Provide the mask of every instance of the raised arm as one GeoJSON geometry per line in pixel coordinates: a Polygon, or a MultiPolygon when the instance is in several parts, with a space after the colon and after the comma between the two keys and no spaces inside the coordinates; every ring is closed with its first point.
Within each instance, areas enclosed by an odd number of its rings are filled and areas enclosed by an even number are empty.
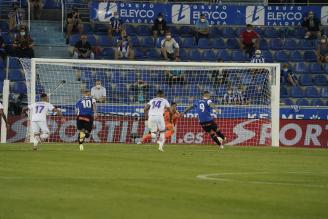
{"type": "Polygon", "coordinates": [[[192,106],[187,107],[182,114],[186,114],[188,112],[195,107],[193,106],[195,105],[190,105],[192,106]]]}
{"type": "Polygon", "coordinates": [[[145,120],[148,120],[148,114],[150,107],[151,106],[147,103],[144,108],[144,112],[145,120]]]}

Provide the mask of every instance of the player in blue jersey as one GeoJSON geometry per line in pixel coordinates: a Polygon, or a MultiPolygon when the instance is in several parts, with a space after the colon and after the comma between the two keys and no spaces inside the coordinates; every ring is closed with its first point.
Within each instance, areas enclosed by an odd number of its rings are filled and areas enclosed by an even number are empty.
{"type": "Polygon", "coordinates": [[[200,124],[204,131],[208,133],[215,142],[222,148],[223,148],[223,142],[226,138],[218,128],[217,125],[211,115],[212,110],[216,110],[216,106],[215,105],[210,99],[210,94],[208,91],[204,91],[203,94],[202,99],[197,100],[193,105],[188,107],[183,113],[184,114],[185,114],[192,109],[195,108],[198,115],[200,124]]]}
{"type": "Polygon", "coordinates": [[[84,148],[83,145],[85,138],[89,138],[93,126],[93,122],[95,118],[96,114],[96,100],[91,96],[90,91],[86,90],[84,92],[84,96],[76,103],[77,123],[77,128],[79,132],[78,136],[78,140],[80,147],[81,152],[84,148]]]}

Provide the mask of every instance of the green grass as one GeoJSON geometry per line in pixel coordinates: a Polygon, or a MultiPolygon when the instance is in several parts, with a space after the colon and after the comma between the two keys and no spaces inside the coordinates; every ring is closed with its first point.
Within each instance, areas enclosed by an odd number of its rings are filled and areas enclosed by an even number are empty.
{"type": "Polygon", "coordinates": [[[168,145],[164,153],[158,152],[156,146],[144,145],[90,144],[85,146],[85,151],[80,152],[77,145],[69,144],[43,144],[40,151],[32,151],[30,145],[6,144],[0,146],[0,219],[84,219],[88,218],[99,219],[105,218],[120,219],[174,219],[178,218],[193,219],[226,219],[243,218],[262,219],[280,218],[297,219],[328,218],[328,150],[314,149],[267,148],[251,147],[232,147],[220,150],[213,146],[168,145]],[[198,175],[216,173],[213,180],[198,179],[198,175]]]}

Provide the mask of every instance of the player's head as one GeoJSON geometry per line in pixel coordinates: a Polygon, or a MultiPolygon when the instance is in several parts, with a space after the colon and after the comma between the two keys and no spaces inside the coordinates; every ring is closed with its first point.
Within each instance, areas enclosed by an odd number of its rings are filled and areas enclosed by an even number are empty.
{"type": "Polygon", "coordinates": [[[162,90],[158,90],[156,94],[157,97],[164,97],[164,92],[162,90]]]}
{"type": "Polygon", "coordinates": [[[98,89],[101,85],[101,81],[100,80],[96,80],[95,84],[98,89]]]}
{"type": "Polygon", "coordinates": [[[176,102],[172,102],[171,104],[171,108],[174,112],[175,111],[177,107],[177,103],[176,102]]]}
{"type": "Polygon", "coordinates": [[[48,97],[46,93],[42,93],[40,97],[42,101],[48,102],[48,97]]]}
{"type": "Polygon", "coordinates": [[[253,28],[252,24],[247,24],[246,27],[247,31],[252,31],[253,29],[253,28]]]}
{"type": "Polygon", "coordinates": [[[262,53],[261,50],[257,50],[255,51],[255,55],[258,59],[260,57],[262,53]]]}
{"type": "Polygon", "coordinates": [[[210,92],[208,91],[204,91],[202,95],[204,99],[209,99],[210,97],[210,92]]]}
{"type": "Polygon", "coordinates": [[[91,94],[89,90],[84,90],[83,94],[85,97],[89,97],[91,94]]]}

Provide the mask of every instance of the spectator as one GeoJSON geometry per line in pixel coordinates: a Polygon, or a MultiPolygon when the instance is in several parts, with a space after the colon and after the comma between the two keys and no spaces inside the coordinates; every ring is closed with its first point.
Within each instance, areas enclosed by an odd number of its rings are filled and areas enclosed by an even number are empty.
{"type": "Polygon", "coordinates": [[[199,39],[202,38],[208,38],[209,36],[209,23],[204,14],[202,14],[201,13],[199,21],[198,19],[196,23],[195,32],[196,44],[198,44],[199,39]]]}
{"type": "Polygon", "coordinates": [[[9,31],[15,31],[19,29],[21,25],[24,25],[24,10],[20,8],[19,7],[18,3],[14,2],[12,5],[13,8],[12,9],[8,14],[8,21],[9,31]]]}
{"type": "Polygon", "coordinates": [[[250,58],[252,57],[255,51],[259,49],[259,35],[253,30],[253,26],[251,24],[247,24],[246,26],[246,30],[241,33],[240,36],[239,43],[241,50],[243,50],[248,54],[250,58]]]}
{"type": "Polygon", "coordinates": [[[96,80],[96,84],[93,88],[92,86],[91,93],[92,97],[96,99],[96,101],[100,103],[104,103],[106,100],[106,88],[101,85],[101,81],[100,80],[96,80]]]}
{"type": "Polygon", "coordinates": [[[117,48],[115,51],[115,59],[124,58],[134,59],[134,52],[132,48],[132,45],[130,37],[127,34],[125,30],[122,30],[120,35],[117,40],[117,48]]]}
{"type": "Polygon", "coordinates": [[[226,104],[234,104],[235,98],[235,97],[233,93],[233,89],[230,87],[229,86],[226,92],[223,97],[223,103],[226,104]]]}
{"type": "Polygon", "coordinates": [[[43,1],[41,0],[30,0],[31,17],[32,20],[39,20],[41,16],[41,12],[43,7],[43,1]]]}
{"type": "Polygon", "coordinates": [[[111,38],[114,36],[118,36],[120,35],[123,28],[123,22],[120,18],[118,12],[114,12],[113,16],[110,20],[110,25],[108,31],[108,37],[111,38]]]}
{"type": "Polygon", "coordinates": [[[20,31],[17,35],[13,43],[14,56],[16,57],[25,58],[32,58],[34,57],[33,42],[32,38],[30,36],[27,32],[27,30],[25,26],[21,26],[20,31]]]}
{"type": "Polygon", "coordinates": [[[253,63],[265,63],[265,59],[262,55],[262,54],[261,50],[257,50],[256,49],[255,54],[252,58],[250,62],[253,63]]]}
{"type": "Polygon", "coordinates": [[[174,61],[172,60],[178,61],[179,55],[179,44],[175,41],[174,37],[173,39],[170,32],[167,32],[164,39],[161,42],[161,53],[164,59],[168,61],[169,60],[174,61]]]}
{"type": "Polygon", "coordinates": [[[302,22],[302,26],[306,29],[307,33],[306,31],[304,38],[306,39],[310,39],[314,37],[320,38],[321,34],[320,29],[320,20],[316,17],[314,15],[313,11],[309,11],[307,16],[304,17],[304,21],[302,22]]]}
{"type": "Polygon", "coordinates": [[[87,35],[83,34],[82,34],[79,41],[77,41],[75,45],[73,58],[76,59],[94,59],[94,54],[91,49],[92,49],[91,45],[87,40],[87,35]]]}
{"type": "Polygon", "coordinates": [[[66,44],[69,44],[69,39],[72,33],[72,32],[76,32],[78,31],[81,35],[83,31],[83,27],[82,20],[81,20],[79,12],[77,8],[73,7],[71,12],[67,14],[66,33],[66,44]]]}
{"type": "Polygon", "coordinates": [[[299,84],[298,80],[296,76],[289,68],[288,64],[286,64],[288,63],[284,64],[282,69],[281,72],[281,76],[285,79],[283,80],[287,81],[290,86],[298,86],[299,84]]]}
{"type": "Polygon", "coordinates": [[[245,88],[243,86],[239,85],[237,89],[236,89],[234,93],[236,94],[234,94],[235,100],[234,99],[235,103],[241,105],[246,103],[245,93],[243,92],[245,92],[245,88]]]}
{"type": "Polygon", "coordinates": [[[155,19],[154,24],[152,27],[152,33],[154,38],[157,38],[159,36],[163,36],[168,29],[167,26],[167,24],[163,17],[162,13],[159,13],[157,18],[155,19]]]}
{"type": "Polygon", "coordinates": [[[320,64],[320,62],[324,63],[328,63],[328,42],[327,37],[328,36],[324,35],[322,36],[317,49],[317,59],[320,64]]]}
{"type": "Polygon", "coordinates": [[[178,84],[183,84],[185,80],[184,72],[180,70],[167,70],[165,71],[166,81],[167,81],[169,85],[178,84]]]}
{"type": "Polygon", "coordinates": [[[146,94],[148,91],[150,87],[146,82],[142,80],[138,80],[137,82],[130,86],[132,87],[130,88],[134,95],[135,100],[133,101],[140,103],[144,103],[147,98],[146,94]]]}

